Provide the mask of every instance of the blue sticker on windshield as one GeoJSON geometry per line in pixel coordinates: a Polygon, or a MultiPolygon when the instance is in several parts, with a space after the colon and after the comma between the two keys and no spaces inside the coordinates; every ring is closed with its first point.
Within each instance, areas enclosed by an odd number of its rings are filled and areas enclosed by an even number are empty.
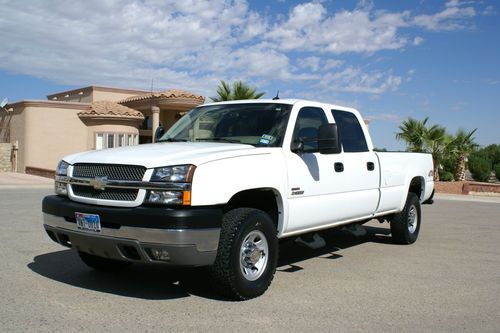
{"type": "Polygon", "coordinates": [[[264,144],[266,145],[270,143],[274,138],[273,136],[265,134],[263,134],[259,142],[260,144],[264,144]]]}

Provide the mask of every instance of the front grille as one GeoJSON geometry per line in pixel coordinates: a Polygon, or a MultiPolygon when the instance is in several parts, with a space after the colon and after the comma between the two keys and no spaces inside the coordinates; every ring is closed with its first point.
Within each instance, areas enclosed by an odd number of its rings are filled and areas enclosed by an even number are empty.
{"type": "Polygon", "coordinates": [[[73,168],[73,177],[90,178],[101,177],[106,176],[110,180],[140,181],[141,181],[144,175],[146,168],[142,166],[132,165],[99,164],[81,163],[76,163],[73,168]]]}
{"type": "Polygon", "coordinates": [[[125,201],[135,201],[137,197],[139,189],[108,188],[104,190],[97,190],[90,186],[78,185],[72,185],[73,193],[77,196],[89,198],[106,200],[125,201]]]}

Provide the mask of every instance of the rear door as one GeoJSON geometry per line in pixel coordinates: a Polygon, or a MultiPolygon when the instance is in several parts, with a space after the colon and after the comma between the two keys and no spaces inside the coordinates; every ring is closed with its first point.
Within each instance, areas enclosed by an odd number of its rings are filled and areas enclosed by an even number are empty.
{"type": "Polygon", "coordinates": [[[354,113],[348,111],[336,110],[330,110],[333,116],[337,125],[343,152],[339,161],[343,166],[343,179],[348,179],[348,183],[339,183],[340,187],[346,192],[350,191],[356,194],[348,204],[356,207],[356,211],[353,217],[359,217],[368,216],[375,213],[378,203],[380,195],[379,185],[380,179],[380,167],[376,153],[370,151],[367,142],[363,129],[360,123],[362,119],[357,117],[354,113]]]}

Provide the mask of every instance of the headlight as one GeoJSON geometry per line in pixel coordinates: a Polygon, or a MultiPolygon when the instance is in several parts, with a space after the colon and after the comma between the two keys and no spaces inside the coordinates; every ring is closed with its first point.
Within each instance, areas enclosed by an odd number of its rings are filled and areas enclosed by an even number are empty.
{"type": "Polygon", "coordinates": [[[56,170],[56,175],[63,176],[67,176],[67,169],[71,165],[63,160],[61,160],[58,164],[56,170]]]}
{"type": "Polygon", "coordinates": [[[67,170],[70,165],[70,164],[62,160],[58,163],[56,170],[56,178],[54,185],[54,189],[56,194],[64,196],[68,196],[68,191],[67,189],[68,187],[67,183],[58,181],[58,177],[57,176],[67,176],[67,170]]]}
{"type": "Polygon", "coordinates": [[[196,167],[193,165],[179,165],[177,166],[169,166],[165,167],[155,168],[151,180],[153,182],[191,182],[192,180],[193,174],[196,167]]]}
{"type": "MultiPolygon", "coordinates": [[[[191,196],[190,185],[188,184],[183,189],[179,188],[179,190],[149,190],[144,201],[149,204],[172,205],[191,205],[191,196]]],[[[192,182],[193,175],[196,168],[194,165],[178,165],[176,166],[171,166],[155,168],[150,180],[151,182],[182,183],[189,183],[192,182]]]]}

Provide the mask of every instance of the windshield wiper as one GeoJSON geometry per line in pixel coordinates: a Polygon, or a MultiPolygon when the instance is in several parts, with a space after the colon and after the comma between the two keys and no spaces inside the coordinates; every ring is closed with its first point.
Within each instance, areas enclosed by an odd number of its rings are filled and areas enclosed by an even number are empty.
{"type": "Polygon", "coordinates": [[[155,142],[186,142],[189,140],[185,139],[180,139],[169,138],[165,139],[158,140],[155,142]]]}
{"type": "Polygon", "coordinates": [[[233,143],[238,143],[242,142],[240,140],[230,139],[219,137],[215,137],[213,138],[197,138],[194,140],[199,141],[217,141],[233,143]]]}

